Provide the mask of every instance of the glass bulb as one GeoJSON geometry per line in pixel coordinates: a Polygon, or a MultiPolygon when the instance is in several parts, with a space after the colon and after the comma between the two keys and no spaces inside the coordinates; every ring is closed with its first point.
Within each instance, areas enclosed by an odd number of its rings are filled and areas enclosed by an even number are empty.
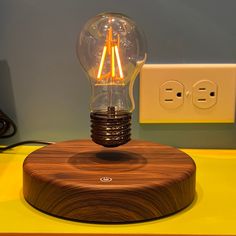
{"type": "Polygon", "coordinates": [[[92,91],[91,101],[90,105],[91,111],[91,137],[94,142],[107,147],[115,147],[126,143],[130,140],[131,134],[131,113],[134,109],[133,88],[134,81],[146,59],[146,50],[145,37],[133,20],[122,14],[114,13],[104,13],[98,15],[91,19],[86,23],[79,36],[77,44],[77,54],[81,64],[90,79],[92,91]]]}

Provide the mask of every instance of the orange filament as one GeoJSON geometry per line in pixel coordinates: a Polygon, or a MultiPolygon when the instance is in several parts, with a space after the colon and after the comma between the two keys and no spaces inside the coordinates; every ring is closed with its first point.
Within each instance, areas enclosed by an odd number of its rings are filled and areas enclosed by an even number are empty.
{"type": "Polygon", "coordinates": [[[105,58],[107,49],[107,46],[104,46],[101,60],[98,72],[97,78],[100,79],[101,77],[102,70],[104,65],[105,58]]]}
{"type": "Polygon", "coordinates": [[[114,45],[112,48],[112,58],[111,63],[112,61],[111,65],[112,63],[112,71],[111,76],[114,77],[115,77],[115,58],[114,45]]]}
{"type": "Polygon", "coordinates": [[[116,57],[119,70],[120,78],[123,78],[123,74],[120,58],[118,48],[119,47],[115,46],[116,57]]]}
{"type": "Polygon", "coordinates": [[[103,50],[99,67],[97,77],[97,79],[108,79],[113,78],[111,79],[117,78],[122,79],[124,78],[123,74],[121,61],[119,53],[120,36],[118,34],[116,39],[113,39],[112,32],[112,28],[111,26],[107,32],[105,44],[103,50]],[[110,60],[110,71],[107,73],[102,73],[103,71],[105,60],[110,60]],[[119,75],[120,76],[116,75],[116,68],[115,63],[117,63],[119,75]]]}

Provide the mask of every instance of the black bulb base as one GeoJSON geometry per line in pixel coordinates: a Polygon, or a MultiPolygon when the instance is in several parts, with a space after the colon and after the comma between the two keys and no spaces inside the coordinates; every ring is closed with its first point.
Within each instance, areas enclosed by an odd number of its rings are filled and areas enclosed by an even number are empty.
{"type": "Polygon", "coordinates": [[[90,113],[91,123],[91,137],[94,142],[105,147],[116,147],[125,144],[130,141],[131,137],[131,113],[122,111],[116,111],[113,109],[108,109],[108,111],[100,112],[92,112],[90,113]]]}

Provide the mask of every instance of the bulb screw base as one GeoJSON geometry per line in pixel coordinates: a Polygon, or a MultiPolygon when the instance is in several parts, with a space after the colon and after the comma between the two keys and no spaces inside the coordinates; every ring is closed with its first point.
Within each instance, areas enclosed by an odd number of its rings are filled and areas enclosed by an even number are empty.
{"type": "Polygon", "coordinates": [[[90,113],[91,123],[91,137],[94,142],[105,147],[116,147],[124,144],[130,141],[131,137],[131,113],[122,111],[115,111],[115,109],[109,108],[108,107],[108,111],[100,112],[92,112],[90,113]]]}

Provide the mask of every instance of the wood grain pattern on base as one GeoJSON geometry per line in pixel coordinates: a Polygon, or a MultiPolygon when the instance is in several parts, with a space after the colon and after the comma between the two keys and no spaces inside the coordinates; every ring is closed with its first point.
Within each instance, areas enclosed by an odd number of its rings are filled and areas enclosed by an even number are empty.
{"type": "Polygon", "coordinates": [[[194,161],[186,154],[175,148],[150,142],[136,141],[132,141],[125,145],[116,148],[108,149],[95,144],[91,141],[85,140],[71,141],[61,142],[41,148],[32,153],[25,159],[23,167],[23,193],[26,201],[36,208],[52,215],[69,219],[82,221],[106,223],[124,223],[141,221],[154,219],[175,213],[189,205],[193,201],[195,193],[195,175],[196,169],[194,161]]]}

